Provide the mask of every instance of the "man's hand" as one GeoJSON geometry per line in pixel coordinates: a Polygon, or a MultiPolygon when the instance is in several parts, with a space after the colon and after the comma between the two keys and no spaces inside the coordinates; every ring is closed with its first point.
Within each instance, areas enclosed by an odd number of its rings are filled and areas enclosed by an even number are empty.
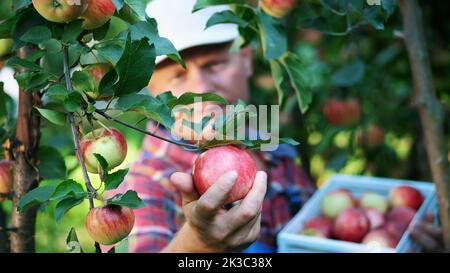
{"type": "Polygon", "coordinates": [[[174,173],[171,177],[172,183],[182,192],[183,198],[183,209],[186,219],[186,223],[167,247],[163,251],[174,252],[222,252],[239,251],[244,249],[257,240],[260,233],[260,224],[262,207],[267,185],[267,176],[265,172],[258,172],[251,190],[243,200],[237,205],[227,211],[223,207],[228,196],[236,182],[237,176],[236,172],[229,172],[223,176],[215,183],[200,197],[195,189],[191,175],[184,173],[174,173]]]}
{"type": "Polygon", "coordinates": [[[441,227],[433,223],[433,217],[430,213],[424,221],[417,224],[411,229],[410,234],[412,240],[421,246],[424,252],[441,252],[444,250],[443,235],[441,227]]]}

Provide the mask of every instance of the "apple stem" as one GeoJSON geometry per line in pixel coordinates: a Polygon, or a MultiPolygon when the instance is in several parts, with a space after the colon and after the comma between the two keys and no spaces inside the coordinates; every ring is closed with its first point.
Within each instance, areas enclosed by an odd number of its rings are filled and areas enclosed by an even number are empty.
{"type": "Polygon", "coordinates": [[[104,112],[97,109],[96,108],[95,112],[100,115],[109,120],[112,120],[122,125],[134,130],[138,131],[142,133],[159,139],[167,142],[187,148],[192,149],[198,149],[200,148],[196,145],[189,144],[165,138],[156,134],[142,129],[125,122],[115,118],[109,115],[104,112]]]}

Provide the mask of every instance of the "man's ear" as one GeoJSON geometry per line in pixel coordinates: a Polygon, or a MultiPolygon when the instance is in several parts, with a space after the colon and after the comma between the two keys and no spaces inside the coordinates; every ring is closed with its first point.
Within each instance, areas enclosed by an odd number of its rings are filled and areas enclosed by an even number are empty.
{"type": "Polygon", "coordinates": [[[249,79],[253,74],[253,69],[252,54],[252,50],[251,46],[247,46],[241,49],[240,49],[239,53],[243,62],[244,67],[246,75],[249,79]]]}

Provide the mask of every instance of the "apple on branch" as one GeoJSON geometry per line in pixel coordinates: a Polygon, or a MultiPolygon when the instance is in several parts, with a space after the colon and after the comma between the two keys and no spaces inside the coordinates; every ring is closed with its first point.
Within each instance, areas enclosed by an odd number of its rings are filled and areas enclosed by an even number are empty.
{"type": "Polygon", "coordinates": [[[87,9],[81,17],[84,19],[82,25],[84,29],[90,30],[98,28],[105,24],[111,18],[115,12],[115,8],[114,3],[110,0],[87,0],[88,4],[87,9]]]}
{"type": "Polygon", "coordinates": [[[108,169],[112,169],[120,165],[125,160],[127,152],[127,142],[121,132],[114,128],[107,129],[103,128],[99,128],[86,135],[81,139],[80,144],[81,152],[88,172],[95,173],[99,172],[100,165],[94,154],[100,154],[105,159],[108,164],[108,169]]]}
{"type": "MultiPolygon", "coordinates": [[[[4,160],[0,161],[0,193],[3,194],[7,194],[11,192],[13,180],[12,173],[13,162],[7,160],[4,160]]],[[[0,195],[0,202],[6,200],[6,197],[1,197],[0,195]]]]}
{"type": "Polygon", "coordinates": [[[13,44],[13,40],[11,39],[0,39],[0,58],[2,58],[10,53],[11,53],[13,44]]]}
{"type": "Polygon", "coordinates": [[[106,205],[106,206],[94,208],[90,210],[85,220],[85,226],[88,233],[93,240],[103,245],[112,245],[122,240],[129,235],[134,225],[135,217],[133,210],[131,208],[114,205],[106,205]]]}
{"type": "Polygon", "coordinates": [[[220,179],[225,174],[231,171],[235,171],[237,174],[237,181],[232,190],[226,202],[230,203],[244,198],[252,187],[256,174],[256,165],[251,155],[246,150],[233,146],[230,145],[226,146],[221,146],[210,149],[198,156],[193,165],[193,180],[196,188],[200,195],[206,192],[209,187],[220,179]]]}
{"type": "Polygon", "coordinates": [[[74,20],[81,16],[86,9],[87,5],[87,0],[32,0],[33,5],[39,14],[47,20],[52,22],[59,23],[66,23],[74,20]]]}
{"type": "Polygon", "coordinates": [[[295,7],[297,3],[297,0],[261,0],[260,2],[260,6],[263,11],[269,15],[276,18],[282,18],[284,17],[292,11],[295,7]]]}

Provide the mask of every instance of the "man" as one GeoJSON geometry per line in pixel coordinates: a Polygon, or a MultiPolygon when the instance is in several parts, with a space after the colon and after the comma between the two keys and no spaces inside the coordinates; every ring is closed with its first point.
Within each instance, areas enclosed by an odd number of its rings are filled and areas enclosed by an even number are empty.
{"type": "MultiPolygon", "coordinates": [[[[147,136],[143,143],[142,151],[139,161],[132,166],[126,181],[118,191],[123,191],[127,188],[134,188],[147,205],[143,208],[136,210],[136,224],[129,238],[129,252],[218,252],[241,251],[252,245],[245,251],[268,252],[276,252],[276,235],[298,210],[313,192],[314,187],[303,171],[295,163],[296,153],[293,148],[283,145],[276,151],[263,153],[252,153],[259,170],[251,190],[246,197],[232,208],[224,209],[224,203],[236,179],[236,173],[227,173],[200,197],[194,187],[190,173],[192,165],[198,154],[185,150],[178,146],[147,136]]],[[[240,99],[248,102],[249,96],[247,81],[252,76],[251,47],[244,48],[235,54],[230,51],[231,43],[239,36],[234,25],[216,26],[204,31],[204,27],[208,18],[215,12],[223,8],[211,8],[190,14],[195,0],[154,0],[149,4],[148,11],[149,15],[157,19],[160,35],[169,38],[180,52],[187,65],[187,70],[168,59],[158,58],[155,72],[148,86],[153,96],[169,90],[177,97],[188,91],[199,93],[214,91],[232,103],[240,99]]],[[[418,236],[430,246],[438,241],[433,238],[439,236],[439,230],[432,230],[428,224],[417,233],[432,235],[418,236]]],[[[149,130],[157,130],[158,134],[169,137],[169,132],[156,128],[150,123],[149,130]]]]}

